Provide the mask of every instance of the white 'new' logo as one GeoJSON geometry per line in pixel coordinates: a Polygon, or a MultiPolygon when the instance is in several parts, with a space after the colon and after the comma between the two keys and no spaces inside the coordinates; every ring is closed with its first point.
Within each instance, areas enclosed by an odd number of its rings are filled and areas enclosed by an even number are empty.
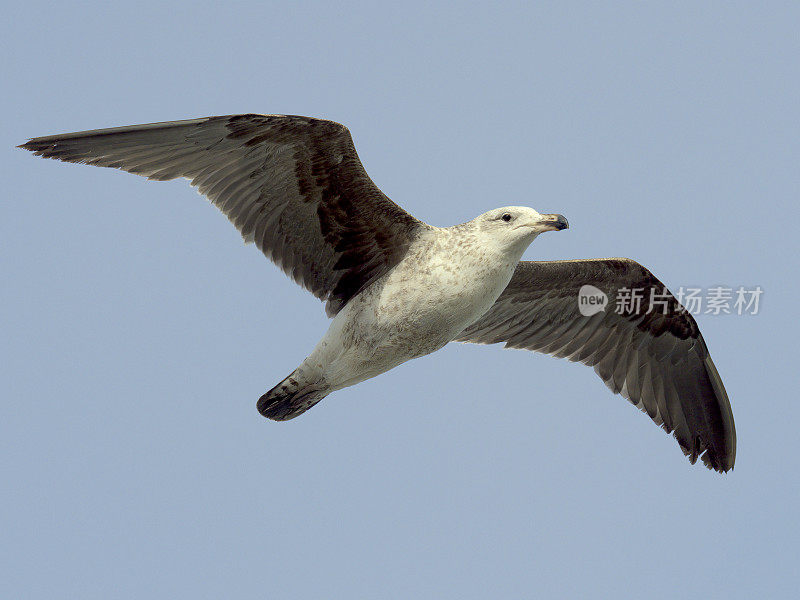
{"type": "Polygon", "coordinates": [[[605,310],[608,303],[608,298],[603,291],[592,285],[583,285],[580,289],[578,295],[578,306],[580,313],[584,316],[591,316],[605,310]]]}

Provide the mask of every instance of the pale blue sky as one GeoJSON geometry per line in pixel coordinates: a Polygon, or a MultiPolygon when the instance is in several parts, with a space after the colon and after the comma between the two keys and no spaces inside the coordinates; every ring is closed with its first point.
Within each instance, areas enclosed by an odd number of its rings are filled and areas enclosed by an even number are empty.
{"type": "Polygon", "coordinates": [[[19,3],[5,8],[2,113],[2,361],[3,399],[0,587],[5,598],[334,598],[640,597],[785,597],[797,590],[800,411],[797,399],[797,207],[800,178],[800,11],[795,3],[655,3],[376,4],[37,3],[19,3]],[[529,353],[458,344],[334,395],[297,420],[276,424],[257,415],[254,401],[301,362],[328,325],[321,305],[239,238],[232,225],[183,182],[153,183],[117,171],[47,162],[12,147],[35,135],[238,112],[290,113],[330,118],[348,124],[367,170],[385,193],[416,216],[435,225],[455,224],[499,205],[520,204],[568,216],[572,229],[538,238],[526,258],[632,256],[671,286],[763,286],[761,315],[697,317],[733,403],[739,440],[736,470],[725,477],[689,464],[673,441],[583,366],[529,353]]]}

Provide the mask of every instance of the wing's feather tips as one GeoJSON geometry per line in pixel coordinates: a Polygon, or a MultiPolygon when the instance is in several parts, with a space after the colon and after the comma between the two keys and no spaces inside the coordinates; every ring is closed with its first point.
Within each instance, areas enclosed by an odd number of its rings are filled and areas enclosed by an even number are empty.
{"type": "Polygon", "coordinates": [[[670,434],[674,429],[674,424],[662,386],[659,392],[659,379],[655,372],[655,368],[649,360],[644,361],[646,373],[644,380],[645,383],[644,392],[647,396],[652,397],[658,406],[659,414],[665,430],[670,434]]]}
{"type": "MultiPolygon", "coordinates": [[[[613,358],[611,363],[612,371],[611,371],[615,389],[621,390],[626,383],[626,375],[628,368],[628,358],[630,350],[629,346],[631,342],[632,332],[627,330],[622,333],[622,338],[618,341],[617,346],[613,349],[612,354],[613,358]]],[[[638,405],[639,398],[635,397],[632,401],[638,405]]]]}
{"type": "Polygon", "coordinates": [[[647,408],[647,412],[660,427],[668,420],[663,413],[657,397],[654,395],[652,386],[649,380],[650,370],[647,353],[638,347],[633,353],[633,373],[631,377],[634,381],[632,385],[633,393],[636,397],[640,397],[642,401],[647,408]]]}
{"type": "Polygon", "coordinates": [[[722,456],[726,458],[725,467],[732,469],[734,468],[736,449],[736,435],[732,410],[727,394],[722,381],[712,360],[706,350],[706,355],[703,362],[711,385],[715,395],[720,398],[724,398],[725,401],[719,403],[721,421],[725,431],[727,434],[724,439],[726,443],[722,456]]]}
{"type": "Polygon", "coordinates": [[[47,158],[117,168],[158,180],[184,177],[222,211],[239,230],[245,241],[255,241],[259,248],[297,282],[323,300],[327,300],[326,311],[332,316],[361,290],[397,264],[424,225],[383,195],[364,171],[347,128],[335,122],[296,116],[245,114],[87,131],[31,139],[20,147],[47,158]]]}
{"type": "Polygon", "coordinates": [[[647,269],[628,259],[590,260],[546,262],[521,262],[507,288],[489,312],[462,333],[457,340],[481,343],[505,342],[506,346],[546,352],[591,366],[613,391],[620,392],[665,430],[673,433],[682,451],[694,462],[699,458],[710,468],[723,472],[733,468],[735,457],[735,429],[729,401],[694,320],[668,291],[666,313],[647,311],[645,304],[637,311],[621,315],[611,308],[590,317],[581,316],[577,308],[578,291],[583,284],[590,284],[604,291],[613,308],[620,288],[643,288],[646,299],[653,290],[662,295],[666,289],[647,269]]]}
{"type": "Polygon", "coordinates": [[[627,355],[627,359],[622,366],[624,386],[628,394],[629,399],[638,399],[643,408],[652,419],[656,422],[658,415],[657,405],[644,395],[640,386],[639,371],[639,355],[635,347],[629,347],[627,355]]]}

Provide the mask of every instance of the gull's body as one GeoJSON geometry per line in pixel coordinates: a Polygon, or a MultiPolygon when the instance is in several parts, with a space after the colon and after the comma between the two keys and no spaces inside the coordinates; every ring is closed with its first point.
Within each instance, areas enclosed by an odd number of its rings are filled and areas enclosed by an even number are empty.
{"type": "Polygon", "coordinates": [[[524,251],[540,233],[568,227],[562,215],[543,215],[525,206],[495,209],[461,225],[441,229],[419,221],[388,199],[366,175],[346,127],[329,121],[278,115],[233,115],[81,132],[33,139],[21,146],[47,158],[117,168],[158,180],[186,177],[231,220],[247,242],[252,242],[292,278],[322,300],[332,321],[327,333],[297,369],[258,400],[258,410],[275,421],[296,417],[332,392],[376,376],[408,360],[434,352],[451,341],[496,344],[548,353],[592,366],[610,389],[625,396],[674,437],[693,463],[699,456],[708,467],[723,472],[734,467],[736,436],[730,402],[695,321],[649,271],[629,258],[542,262],[519,261],[524,251]],[[589,284],[607,296],[611,307],[623,289],[640,288],[645,298],[664,293],[661,308],[657,313],[638,306],[619,313],[609,310],[585,316],[578,309],[578,290],[589,284]]]}
{"type": "MultiPolygon", "coordinates": [[[[284,398],[288,393],[303,397],[288,416],[279,411],[269,413],[272,418],[295,416],[299,408],[305,410],[331,392],[376,376],[412,359],[434,352],[453,340],[465,329],[488,311],[506,287],[524,250],[541,230],[530,229],[523,235],[512,236],[506,243],[500,243],[481,229],[484,215],[474,221],[449,228],[426,227],[412,243],[406,255],[386,276],[354,297],[334,318],[327,332],[306,360],[288,377],[273,389],[275,398],[284,398]]],[[[532,222],[543,216],[525,207],[508,207],[490,212],[490,216],[514,213],[529,215],[532,222]]],[[[274,395],[268,392],[259,404],[263,412],[269,407],[274,395]]]]}

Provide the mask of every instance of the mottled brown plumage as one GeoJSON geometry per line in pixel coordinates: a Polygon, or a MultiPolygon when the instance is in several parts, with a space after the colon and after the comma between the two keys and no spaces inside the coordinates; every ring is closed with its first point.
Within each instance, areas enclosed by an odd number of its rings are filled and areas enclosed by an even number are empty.
{"type": "Polygon", "coordinates": [[[20,146],[46,158],[121,169],[156,181],[186,177],[226,215],[247,241],[251,241],[297,282],[324,301],[331,317],[352,297],[399,262],[421,223],[388,199],[369,178],[360,161],[347,128],[335,122],[304,117],[248,114],[131,126],[36,138],[20,146]]]}
{"type": "Polygon", "coordinates": [[[730,402],[695,321],[663,284],[644,267],[628,258],[545,262],[520,261],[509,284],[492,308],[480,319],[468,327],[456,340],[483,344],[505,343],[506,347],[532,350],[583,363],[593,368],[614,393],[621,393],[667,431],[673,432],[682,449],[693,463],[700,456],[708,467],[724,472],[731,469],[735,462],[736,437],[730,402]],[[581,315],[577,300],[582,285],[592,285],[603,291],[610,300],[606,310],[590,316],[581,315]],[[626,290],[643,290],[644,301],[639,304],[618,303],[619,293],[626,290]],[[651,290],[657,295],[665,294],[663,304],[652,310],[649,301],[651,290]]]}

